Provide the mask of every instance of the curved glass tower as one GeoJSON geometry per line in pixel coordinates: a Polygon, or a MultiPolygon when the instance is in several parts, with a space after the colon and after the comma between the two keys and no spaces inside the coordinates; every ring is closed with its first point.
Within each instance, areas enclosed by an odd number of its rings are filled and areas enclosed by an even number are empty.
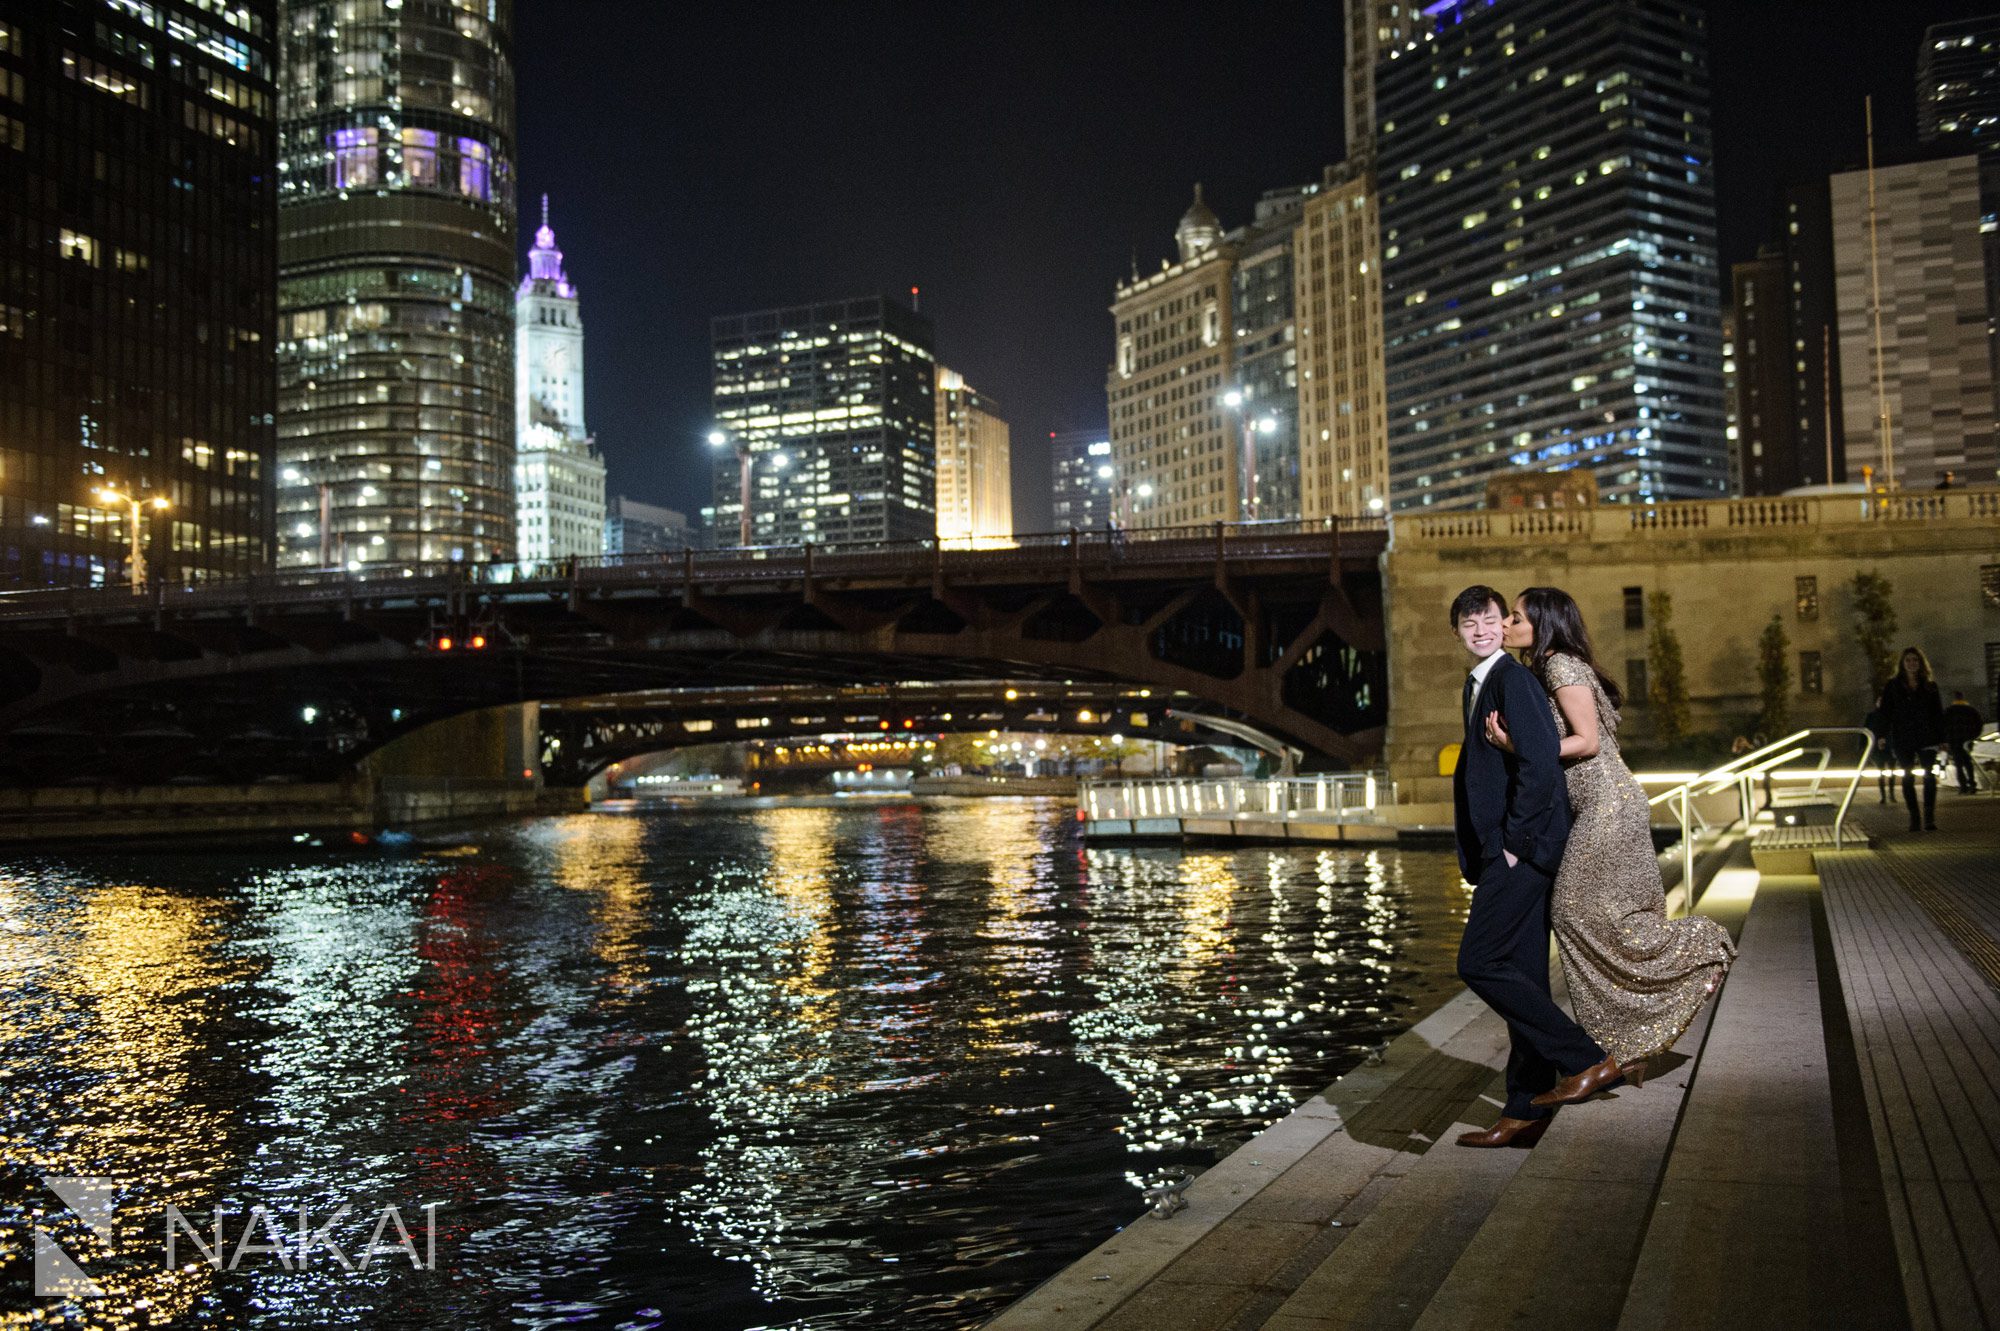
{"type": "Polygon", "coordinates": [[[511,558],[514,547],[513,461],[514,79],[511,57],[511,0],[282,0],[280,22],[278,539],[281,566],[360,566],[511,558]]]}

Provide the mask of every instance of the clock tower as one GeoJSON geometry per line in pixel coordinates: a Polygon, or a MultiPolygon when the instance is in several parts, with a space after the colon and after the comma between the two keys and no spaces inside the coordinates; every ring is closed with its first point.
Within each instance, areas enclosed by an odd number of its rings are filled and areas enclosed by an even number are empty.
{"type": "Polygon", "coordinates": [[[583,329],[577,292],[567,278],[548,218],[548,200],[543,196],[542,217],[516,297],[516,457],[517,545],[521,561],[540,561],[601,553],[605,511],[605,468],[584,419],[583,329]]]}

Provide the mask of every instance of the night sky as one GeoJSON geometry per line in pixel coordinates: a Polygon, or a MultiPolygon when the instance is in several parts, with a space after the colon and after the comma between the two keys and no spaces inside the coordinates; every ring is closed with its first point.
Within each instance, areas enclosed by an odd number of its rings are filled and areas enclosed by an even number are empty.
{"type": "MultiPolygon", "coordinates": [[[[516,6],[523,252],[542,192],[584,306],[588,422],[608,457],[611,491],[694,512],[707,499],[708,321],[714,315],[920,286],[941,359],[997,400],[1013,431],[1016,529],[1036,530],[1049,520],[1048,431],[1104,427],[1112,285],[1132,268],[1157,271],[1196,179],[1227,226],[1243,223],[1261,190],[1317,179],[1322,165],[1342,157],[1340,4],[967,6],[867,3],[685,7],[651,0],[524,0],[516,6]]],[[[1862,94],[1875,94],[1878,159],[1914,146],[1913,77],[1924,25],[2000,9],[2000,0],[1842,6],[1732,1],[1709,5],[1723,271],[1769,237],[1779,188],[1862,160],[1862,94]]]]}

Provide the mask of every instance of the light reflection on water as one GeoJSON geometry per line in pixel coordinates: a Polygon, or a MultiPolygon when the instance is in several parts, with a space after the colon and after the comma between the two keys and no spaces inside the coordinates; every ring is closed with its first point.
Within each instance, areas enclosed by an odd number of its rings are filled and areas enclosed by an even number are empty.
{"type": "Polygon", "coordinates": [[[253,1326],[974,1327],[1140,1212],[1139,1185],[1166,1167],[1208,1165],[1446,996],[1463,899],[1448,855],[1432,851],[1084,849],[1061,801],[963,801],[570,817],[487,828],[400,854],[352,853],[36,857],[0,866],[0,1324],[253,1326]],[[166,1204],[195,1217],[261,1204],[321,1221],[351,1202],[350,1256],[380,1207],[437,1204],[435,1272],[380,1257],[363,1273],[251,1253],[234,1272],[159,1263],[166,1204]],[[107,1291],[103,1300],[37,1301],[27,1296],[38,1224],[107,1291]],[[115,1179],[120,1224],[107,1245],[40,1185],[45,1174],[115,1179]]]}

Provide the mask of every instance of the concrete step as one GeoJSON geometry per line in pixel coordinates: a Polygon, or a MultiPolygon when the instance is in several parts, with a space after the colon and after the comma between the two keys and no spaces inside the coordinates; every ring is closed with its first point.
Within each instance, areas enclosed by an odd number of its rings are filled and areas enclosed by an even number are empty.
{"type": "Polygon", "coordinates": [[[1630,1287],[1615,1325],[1622,1331],[1665,1331],[1693,1326],[1724,1328],[1823,1327],[1849,1325],[1842,1303],[1838,1234],[1843,1207],[1815,945],[1816,886],[1811,879],[1767,877],[1760,884],[1741,938],[1740,957],[1719,997],[1639,1249],[1630,1287]]]}
{"type": "Polygon", "coordinates": [[[1394,1188],[1262,1324],[1264,1331],[1402,1331],[1416,1321],[1430,1296],[1477,1233],[1497,1199],[1532,1152],[1521,1150],[1465,1150],[1452,1143],[1458,1133],[1492,1125],[1505,1095],[1504,1076],[1495,1076],[1432,1150],[1416,1161],[1394,1188]]]}
{"type": "Polygon", "coordinates": [[[1515,1324],[1558,1325],[1580,1331],[1617,1325],[1656,1191],[1710,1020],[1712,1004],[1701,1013],[1669,1057],[1656,1060],[1642,1089],[1621,1088],[1591,1102],[1567,1108],[1512,1180],[1414,1325],[1420,1331],[1454,1331],[1462,1327],[1515,1324]]]}
{"type": "Polygon", "coordinates": [[[1504,1063],[1505,1026],[1469,993],[1462,993],[1389,1045],[1380,1060],[1354,1070],[1195,1180],[1186,1193],[1188,1209],[1170,1217],[1144,1215],[1006,1310],[987,1325],[995,1331],[1062,1331],[1229,1327],[1260,1322],[1323,1260],[1453,1123],[1504,1063]]]}

